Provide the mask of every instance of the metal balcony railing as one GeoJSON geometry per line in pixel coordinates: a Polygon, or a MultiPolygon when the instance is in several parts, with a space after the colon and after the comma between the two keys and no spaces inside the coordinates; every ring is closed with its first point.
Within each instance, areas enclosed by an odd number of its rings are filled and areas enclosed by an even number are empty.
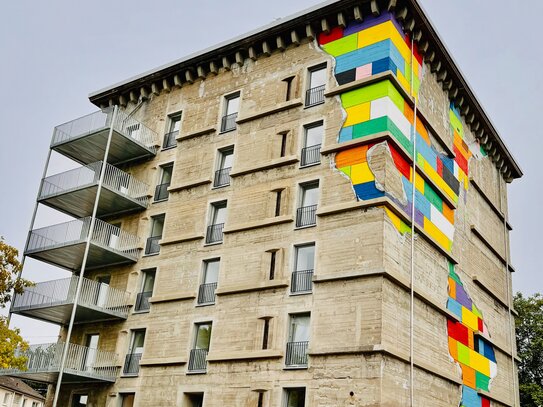
{"type": "Polygon", "coordinates": [[[301,160],[301,167],[320,163],[321,161],[320,152],[321,148],[321,144],[310,146],[302,149],[301,160]]]}
{"type": "MultiPolygon", "coordinates": [[[[41,185],[38,200],[42,200],[53,196],[88,187],[97,184],[99,180],[103,162],[100,161],[44,178],[41,185]]],[[[149,186],[117,168],[111,165],[106,163],[103,185],[111,190],[131,199],[136,201],[142,205],[147,206],[149,199],[147,195],[149,190],[149,186]]]]}
{"type": "MultiPolygon", "coordinates": [[[[69,278],[62,279],[38,283],[34,286],[26,288],[22,294],[16,295],[13,301],[13,313],[34,309],[59,306],[74,303],[77,286],[80,278],[79,276],[73,276],[69,278]]],[[[130,307],[130,301],[129,294],[121,290],[113,288],[106,284],[84,278],[83,279],[78,305],[116,315],[122,318],[127,318],[130,307]]]]}
{"type": "Polygon", "coordinates": [[[238,112],[223,116],[221,122],[221,132],[226,132],[231,131],[236,129],[236,121],[238,113],[236,113],[238,112]]]}
{"type": "Polygon", "coordinates": [[[153,297],[152,296],[152,291],[144,291],[146,292],[141,292],[137,294],[136,302],[135,307],[135,311],[148,311],[150,308],[149,298],[153,297]]]}
{"type": "Polygon", "coordinates": [[[199,288],[198,299],[198,304],[211,304],[215,302],[215,291],[217,287],[217,282],[213,283],[201,284],[199,288]]]}
{"type": "Polygon", "coordinates": [[[220,223],[222,224],[215,224],[207,226],[206,240],[206,244],[222,242],[223,240],[223,235],[224,223],[220,223]]]}
{"type": "Polygon", "coordinates": [[[208,349],[192,349],[190,352],[188,371],[193,372],[205,372],[207,368],[207,355],[209,351],[208,349]]]}
{"type": "Polygon", "coordinates": [[[167,149],[172,148],[177,146],[177,141],[176,139],[179,133],[179,131],[175,131],[167,133],[164,136],[163,144],[162,149],[167,149]]]}
{"type": "Polygon", "coordinates": [[[316,217],[317,205],[312,205],[310,206],[301,207],[297,209],[296,220],[296,227],[312,226],[316,224],[316,217]]]}
{"type": "Polygon", "coordinates": [[[292,274],[291,288],[291,292],[293,293],[308,292],[312,292],[312,287],[313,269],[309,270],[295,271],[292,274]]]}
{"type": "Polygon", "coordinates": [[[325,88],[325,84],[320,86],[309,89],[306,91],[306,95],[305,106],[308,107],[324,103],[325,98],[324,96],[325,88]]]}
{"type": "Polygon", "coordinates": [[[230,184],[230,175],[231,167],[227,167],[216,171],[215,173],[213,186],[216,187],[226,186],[230,184]]]}
{"type": "Polygon", "coordinates": [[[119,109],[115,121],[113,122],[114,107],[110,107],[76,119],[55,127],[52,140],[51,147],[106,129],[112,126],[114,130],[122,134],[155,153],[158,142],[158,135],[153,131],[132,117],[119,109]]]}
{"type": "Polygon", "coordinates": [[[158,254],[160,251],[160,247],[159,242],[162,238],[161,234],[160,236],[156,236],[147,238],[144,255],[145,254],[146,255],[154,254],[158,254]]]}
{"type": "Polygon", "coordinates": [[[291,366],[306,367],[308,363],[308,358],[307,354],[308,346],[309,341],[303,341],[301,342],[288,342],[286,350],[286,360],[285,362],[286,366],[291,366]]]}
{"type": "Polygon", "coordinates": [[[163,183],[165,184],[160,184],[155,187],[154,202],[158,201],[167,200],[169,196],[169,192],[168,189],[171,184],[172,183],[163,183]]]}
{"type": "MultiPolygon", "coordinates": [[[[71,377],[83,377],[100,381],[114,382],[118,373],[117,360],[118,356],[114,353],[102,351],[71,343],[69,342],[65,367],[66,381],[70,381],[71,377]]],[[[44,378],[49,382],[53,382],[60,369],[62,354],[66,345],[64,342],[46,344],[32,345],[25,352],[18,352],[18,354],[26,357],[26,370],[12,369],[0,369],[0,375],[8,375],[30,379],[39,377],[44,378]]]]}
{"type": "MultiPolygon", "coordinates": [[[[55,225],[33,230],[31,231],[25,253],[30,253],[58,248],[79,243],[83,243],[86,239],[89,233],[91,221],[91,217],[87,217],[55,225]]],[[[91,238],[91,243],[128,258],[136,262],[139,254],[139,238],[99,219],[96,219],[94,229],[91,238]]]]}
{"type": "Polygon", "coordinates": [[[130,353],[125,356],[125,361],[123,367],[123,375],[132,376],[137,376],[139,372],[140,365],[139,365],[142,355],[142,353],[130,353]]]}

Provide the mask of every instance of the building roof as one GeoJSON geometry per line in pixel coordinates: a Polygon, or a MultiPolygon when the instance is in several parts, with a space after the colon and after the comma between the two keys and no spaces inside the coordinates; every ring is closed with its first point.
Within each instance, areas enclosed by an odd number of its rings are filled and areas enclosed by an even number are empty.
{"type": "Polygon", "coordinates": [[[246,57],[255,60],[278,49],[283,50],[289,46],[298,44],[304,38],[314,39],[319,33],[337,25],[346,24],[350,21],[363,19],[364,15],[379,14],[382,9],[394,12],[398,20],[417,43],[420,52],[444,89],[457,107],[474,134],[508,182],[523,175],[522,170],[508,149],[428,17],[418,0],[329,0],[315,6],[271,23],[245,34],[151,70],[91,93],[89,97],[90,101],[100,107],[116,104],[125,106],[128,100],[136,101],[141,97],[145,99],[151,93],[158,94],[163,90],[193,82],[198,78],[205,79],[206,75],[217,74],[220,68],[230,69],[232,65],[243,65],[246,57]]]}
{"type": "Polygon", "coordinates": [[[45,402],[45,398],[39,393],[20,379],[9,376],[0,376],[0,388],[8,389],[18,393],[38,399],[45,402]]]}

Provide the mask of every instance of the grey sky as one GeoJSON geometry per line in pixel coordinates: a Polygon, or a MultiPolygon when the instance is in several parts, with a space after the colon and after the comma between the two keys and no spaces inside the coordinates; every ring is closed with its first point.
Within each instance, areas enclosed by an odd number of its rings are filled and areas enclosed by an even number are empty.
{"type": "MultiPolygon", "coordinates": [[[[197,2],[162,0],[151,2],[144,0],[96,0],[89,2],[66,0],[18,0],[0,2],[0,15],[4,16],[0,31],[0,85],[4,98],[0,112],[0,166],[2,198],[0,206],[0,232],[12,246],[23,248],[52,132],[54,126],[96,110],[86,96],[91,92],[243,33],[318,3],[314,0],[259,2],[252,0],[201,0],[197,2]]],[[[541,71],[543,56],[536,31],[543,8],[542,0],[523,0],[522,4],[508,0],[421,0],[434,24],[505,141],[525,172],[525,176],[509,188],[511,222],[515,228],[512,234],[512,260],[517,272],[514,276],[514,289],[529,293],[543,290],[536,254],[542,249],[543,218],[537,215],[542,196],[540,160],[543,142],[538,119],[543,113],[543,82],[541,71]]],[[[55,341],[58,327],[15,316],[13,325],[22,327],[23,335],[33,343],[55,341]]],[[[68,273],[28,259],[25,276],[36,281],[67,277],[68,273]]],[[[37,226],[52,224],[62,218],[44,209],[39,214],[37,226]]],[[[62,162],[53,161],[55,166],[63,166],[62,162]]]]}

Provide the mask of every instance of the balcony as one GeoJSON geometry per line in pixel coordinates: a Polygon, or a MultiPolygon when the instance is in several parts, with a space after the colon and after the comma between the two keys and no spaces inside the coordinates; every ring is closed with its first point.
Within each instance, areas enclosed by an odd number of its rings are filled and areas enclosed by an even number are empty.
{"type": "MultiPolygon", "coordinates": [[[[114,382],[118,374],[117,359],[117,354],[90,348],[71,343],[68,346],[68,352],[63,377],[63,383],[114,382]]],[[[65,343],[53,343],[49,344],[31,345],[27,351],[21,352],[27,359],[26,370],[10,369],[0,369],[0,375],[7,375],[40,382],[53,383],[57,380],[65,343]]]]}
{"type": "Polygon", "coordinates": [[[319,104],[324,103],[325,99],[324,95],[325,89],[325,85],[320,86],[309,89],[306,91],[306,95],[305,106],[308,107],[314,106],[319,104]]]}
{"type": "Polygon", "coordinates": [[[230,175],[231,167],[227,167],[229,168],[224,168],[216,171],[215,173],[213,185],[216,188],[230,185],[230,175]]]}
{"type": "Polygon", "coordinates": [[[316,217],[317,205],[313,205],[309,206],[301,207],[297,209],[296,220],[296,227],[305,227],[312,226],[316,225],[316,217]]]}
{"type": "Polygon", "coordinates": [[[221,224],[214,224],[207,227],[206,240],[206,244],[221,243],[223,240],[223,235],[224,223],[219,223],[221,224]]]}
{"type": "Polygon", "coordinates": [[[139,374],[140,364],[139,364],[143,353],[130,353],[125,356],[125,360],[123,368],[123,376],[136,376],[139,374]]]}
{"type": "Polygon", "coordinates": [[[198,299],[198,304],[214,304],[215,302],[215,291],[217,287],[217,282],[213,283],[201,284],[199,288],[198,299]]]}
{"type": "MultiPolygon", "coordinates": [[[[71,270],[79,270],[82,265],[86,241],[90,231],[91,218],[87,217],[31,231],[25,251],[25,255],[38,260],[71,270]]],[[[138,259],[140,248],[139,238],[103,221],[96,219],[94,230],[90,239],[90,248],[87,260],[87,269],[130,263],[135,263],[138,259]]]]}
{"type": "Polygon", "coordinates": [[[137,294],[135,309],[136,312],[144,312],[149,310],[150,308],[149,298],[153,297],[152,296],[152,291],[144,291],[146,292],[141,292],[137,294]]]}
{"type": "Polygon", "coordinates": [[[321,144],[310,146],[302,149],[301,158],[301,166],[303,167],[313,165],[320,164],[321,160],[320,153],[321,148],[321,144]]]}
{"type": "Polygon", "coordinates": [[[308,346],[309,341],[303,341],[301,342],[288,342],[287,344],[285,365],[288,367],[298,367],[302,368],[307,367],[308,363],[308,358],[307,354],[308,346]]]}
{"type": "Polygon", "coordinates": [[[294,271],[292,274],[291,289],[291,293],[306,293],[312,291],[312,287],[313,269],[309,270],[294,271]]]}
{"type": "Polygon", "coordinates": [[[51,149],[84,165],[103,160],[110,129],[113,130],[111,143],[107,161],[114,165],[150,158],[156,155],[158,144],[158,135],[142,124],[122,111],[118,110],[115,120],[113,120],[114,108],[110,107],[60,125],[55,128],[51,144],[51,149]]]}
{"type": "MultiPolygon", "coordinates": [[[[39,283],[32,287],[26,288],[24,292],[14,298],[12,311],[16,314],[22,315],[44,321],[64,325],[68,324],[74,305],[76,290],[79,280],[78,275],[69,278],[39,283]]],[[[83,278],[81,290],[75,317],[75,324],[121,319],[126,319],[130,308],[129,301],[129,294],[123,291],[112,288],[106,284],[83,278]]]]}
{"type": "Polygon", "coordinates": [[[221,133],[232,131],[236,129],[236,121],[238,113],[231,113],[233,114],[226,115],[222,117],[221,124],[221,133]]]}
{"type": "MultiPolygon", "coordinates": [[[[95,200],[101,171],[104,164],[100,161],[94,163],[44,178],[39,192],[38,202],[75,217],[83,217],[92,215],[95,200]]],[[[110,216],[116,214],[140,211],[147,208],[149,200],[149,186],[117,168],[109,164],[105,164],[105,173],[97,211],[97,217],[110,216]]]]}
{"type": "Polygon", "coordinates": [[[207,369],[207,355],[209,351],[208,349],[192,349],[190,352],[188,371],[192,373],[205,373],[207,369]]]}

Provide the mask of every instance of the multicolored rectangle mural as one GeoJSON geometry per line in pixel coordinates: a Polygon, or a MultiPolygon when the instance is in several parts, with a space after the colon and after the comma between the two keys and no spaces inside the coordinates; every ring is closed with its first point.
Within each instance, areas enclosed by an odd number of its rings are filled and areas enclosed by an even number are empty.
{"type": "MultiPolygon", "coordinates": [[[[423,64],[421,55],[391,13],[383,13],[377,17],[368,17],[362,22],[334,28],[328,33],[322,33],[317,40],[321,49],[335,59],[335,78],[340,86],[382,73],[391,71],[397,82],[384,77],[378,82],[372,81],[344,92],[340,96],[345,118],[337,143],[360,142],[335,154],[335,167],[351,181],[356,198],[363,201],[388,196],[429,236],[446,251],[452,251],[455,228],[455,210],[462,190],[468,190],[469,158],[485,156],[484,151],[477,145],[469,147],[465,142],[462,121],[456,108],[451,104],[449,113],[451,138],[453,142],[454,159],[436,149],[435,139],[421,117],[417,116],[412,107],[417,99],[423,75],[423,64]],[[413,161],[416,161],[416,175],[413,174],[413,161]],[[403,95],[412,95],[413,101],[403,95]]],[[[461,407],[479,407],[489,405],[488,400],[478,394],[477,389],[488,391],[491,378],[495,376],[497,369],[493,349],[484,338],[488,336],[481,314],[473,304],[451,264],[448,308],[458,317],[457,321],[449,320],[449,353],[462,368],[463,386],[461,407]]],[[[385,207],[386,212],[400,233],[410,232],[411,228],[396,214],[385,207]]]]}

